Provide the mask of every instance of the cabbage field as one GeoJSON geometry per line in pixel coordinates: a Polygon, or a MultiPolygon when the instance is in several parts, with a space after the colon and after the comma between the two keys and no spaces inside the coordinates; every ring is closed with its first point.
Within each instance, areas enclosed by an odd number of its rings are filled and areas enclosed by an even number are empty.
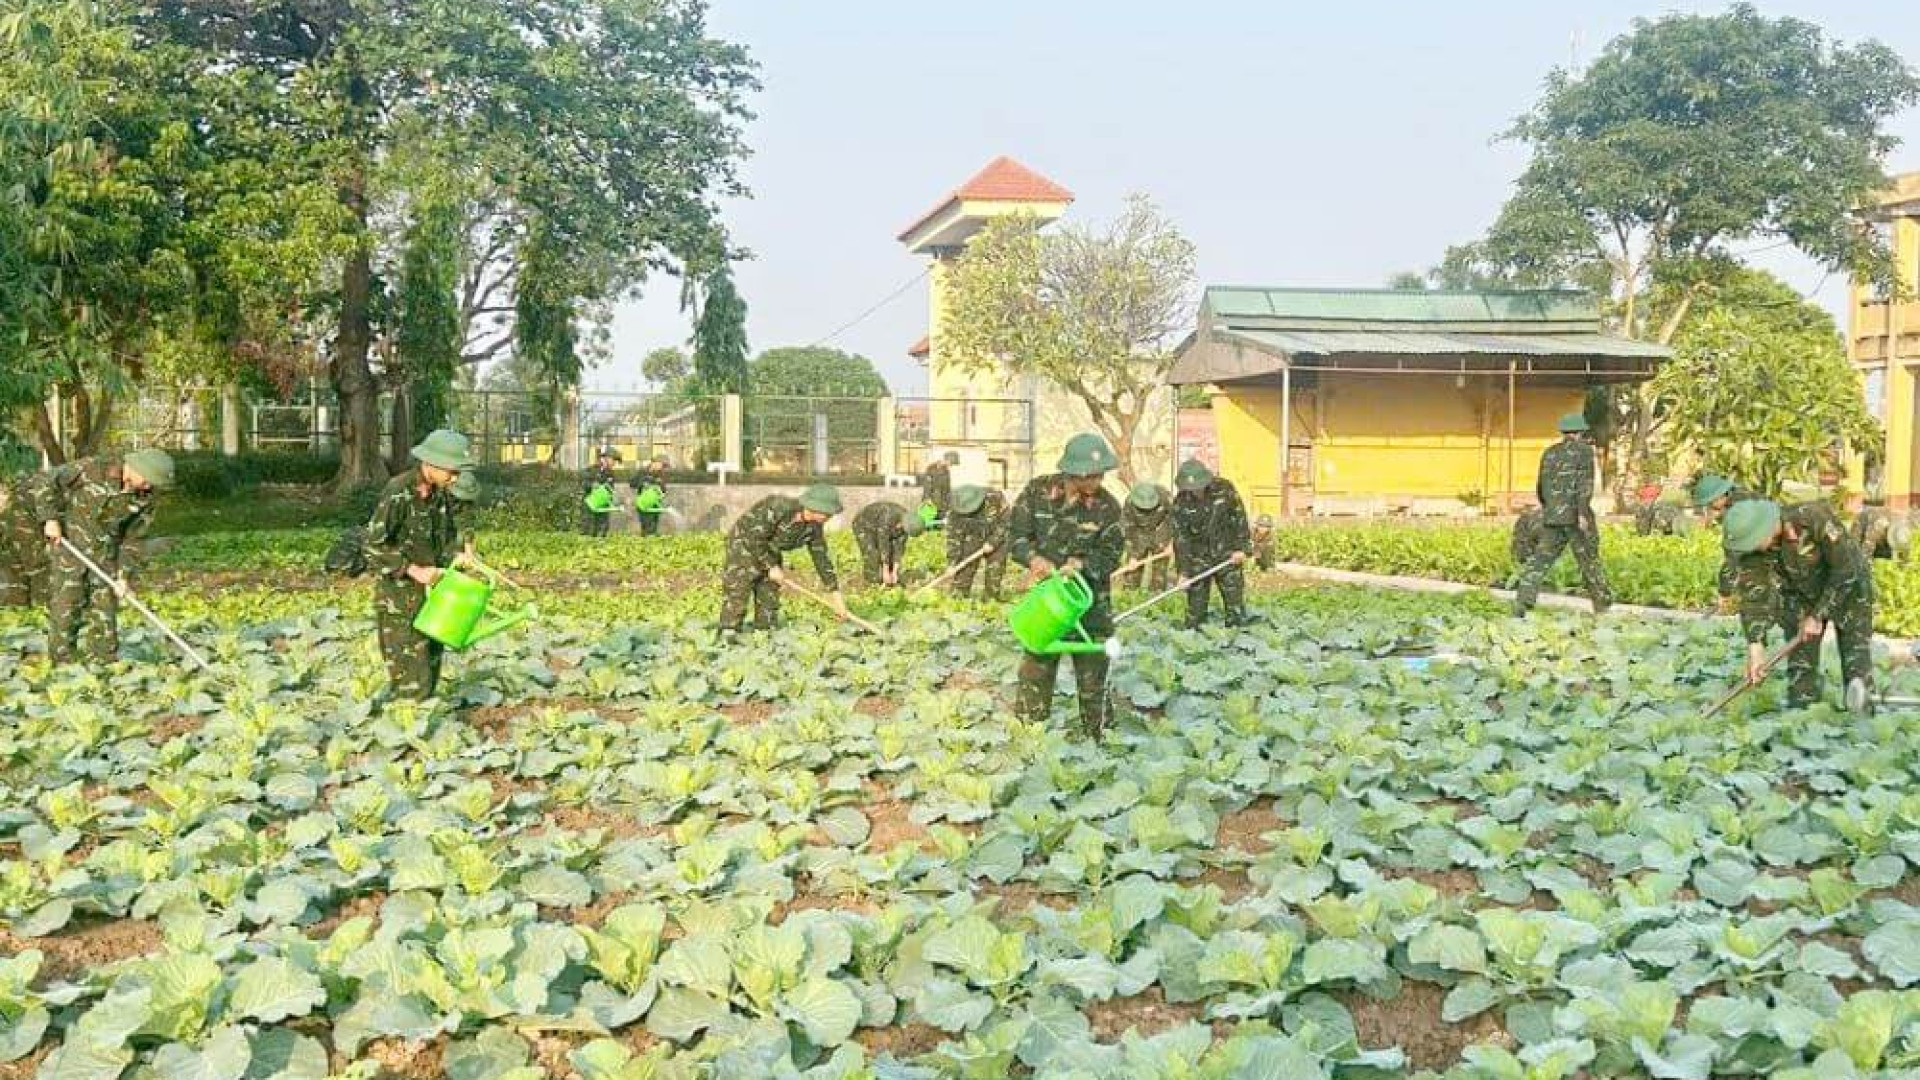
{"type": "Polygon", "coordinates": [[[157,600],[215,660],[217,679],[192,672],[148,633],[130,634],[129,662],[101,675],[45,668],[34,619],[0,615],[0,1077],[280,1080],[387,1076],[498,1080],[1125,1078],[1156,1080],[1786,1076],[1803,1080],[1920,1074],[1920,797],[1914,712],[1781,711],[1779,686],[1703,721],[1738,661],[1730,627],[1547,615],[1513,623],[1486,601],[1257,585],[1258,626],[1185,632],[1168,615],[1128,625],[1112,685],[1119,720],[1099,745],[1067,738],[1068,699],[1047,727],[1011,717],[1014,647],[995,606],[855,596],[884,637],[855,636],[795,607],[788,629],[721,648],[712,634],[714,542],[496,536],[482,550],[539,591],[544,619],[450,660],[446,702],[370,710],[382,681],[361,585],[318,577],[316,537],[284,542],[213,537],[172,548],[148,569],[157,600]]]}

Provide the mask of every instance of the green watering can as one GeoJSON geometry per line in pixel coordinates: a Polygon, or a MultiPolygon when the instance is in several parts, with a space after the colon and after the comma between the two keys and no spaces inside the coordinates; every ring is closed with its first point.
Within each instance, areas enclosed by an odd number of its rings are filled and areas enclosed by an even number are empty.
{"type": "Polygon", "coordinates": [[[587,494],[585,500],[587,507],[594,513],[609,513],[615,505],[615,499],[613,491],[609,486],[603,484],[594,486],[587,494]]]}
{"type": "Polygon", "coordinates": [[[1093,641],[1079,622],[1093,605],[1094,597],[1091,589],[1080,575],[1061,573],[1039,582],[1009,611],[1008,622],[1023,649],[1030,653],[1049,656],[1105,653],[1117,656],[1118,640],[1093,641]],[[1078,633],[1079,641],[1069,636],[1078,633]]]}
{"type": "Polygon", "coordinates": [[[413,623],[415,629],[429,638],[452,649],[463,650],[531,618],[537,613],[530,607],[496,620],[483,620],[496,584],[488,577],[476,577],[448,568],[428,591],[426,598],[413,623]]]}
{"type": "Polygon", "coordinates": [[[923,526],[929,530],[937,529],[940,520],[938,507],[933,502],[925,502],[919,507],[918,516],[923,526]]]}
{"type": "Polygon", "coordinates": [[[662,510],[664,506],[664,493],[658,486],[648,485],[641,490],[635,501],[636,511],[642,513],[656,513],[662,510]]]}

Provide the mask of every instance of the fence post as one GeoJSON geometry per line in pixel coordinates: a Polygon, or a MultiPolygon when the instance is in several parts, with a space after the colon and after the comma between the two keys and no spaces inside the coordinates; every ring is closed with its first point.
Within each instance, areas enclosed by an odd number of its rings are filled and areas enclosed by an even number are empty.
{"type": "Polygon", "coordinates": [[[744,432],[744,413],[742,396],[738,394],[724,394],[721,400],[721,444],[720,449],[722,460],[733,463],[744,471],[749,465],[743,458],[744,432]]]}
{"type": "Polygon", "coordinates": [[[241,431],[240,417],[241,405],[239,387],[229,384],[222,387],[220,391],[221,437],[221,454],[227,457],[236,457],[240,454],[241,431]]]}
{"type": "Polygon", "coordinates": [[[885,396],[875,402],[876,442],[876,472],[883,477],[895,473],[898,460],[897,402],[893,396],[885,396]]]}
{"type": "Polygon", "coordinates": [[[581,445],[583,435],[581,421],[581,397],[578,389],[569,387],[564,393],[560,408],[561,414],[555,451],[559,466],[566,470],[577,470],[584,467],[581,445]]]}

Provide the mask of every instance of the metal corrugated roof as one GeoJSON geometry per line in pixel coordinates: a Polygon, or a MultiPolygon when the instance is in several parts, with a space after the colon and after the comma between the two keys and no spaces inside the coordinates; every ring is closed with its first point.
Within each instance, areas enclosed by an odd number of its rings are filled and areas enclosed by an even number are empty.
{"type": "Polygon", "coordinates": [[[1597,302],[1591,294],[1570,290],[1477,291],[1283,288],[1217,286],[1206,289],[1204,302],[1215,318],[1229,323],[1241,319],[1268,320],[1347,321],[1417,324],[1480,323],[1591,323],[1597,329],[1600,316],[1597,302]]]}
{"type": "Polygon", "coordinates": [[[1665,359],[1671,351],[1655,344],[1591,333],[1484,334],[1480,333],[1293,331],[1227,329],[1222,336],[1247,342],[1264,350],[1290,357],[1330,358],[1345,355],[1506,356],[1640,358],[1665,359]]]}

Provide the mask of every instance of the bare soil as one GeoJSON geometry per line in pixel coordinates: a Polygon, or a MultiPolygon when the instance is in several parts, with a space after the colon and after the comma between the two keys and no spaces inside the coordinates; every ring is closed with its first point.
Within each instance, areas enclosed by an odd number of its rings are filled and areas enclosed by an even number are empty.
{"type": "Polygon", "coordinates": [[[1203,1006],[1197,1003],[1167,1004],[1160,986],[1152,986],[1139,995],[1086,1004],[1084,1011],[1096,1040],[1105,1043],[1116,1042],[1129,1031],[1148,1037],[1201,1020],[1203,1006]]]}
{"type": "Polygon", "coordinates": [[[153,954],[161,950],[164,942],[158,925],[140,920],[124,919],[72,926],[48,937],[23,939],[0,929],[0,955],[14,955],[29,949],[39,949],[45,956],[40,978],[44,982],[72,980],[100,967],[153,954]]]}
{"type": "Polygon", "coordinates": [[[1217,848],[1243,853],[1249,856],[1257,856],[1273,849],[1273,843],[1263,838],[1267,833],[1286,828],[1289,823],[1276,812],[1274,801],[1268,797],[1257,800],[1245,808],[1226,815],[1221,819],[1216,838],[1217,848]]]}
{"type": "Polygon", "coordinates": [[[1496,1012],[1483,1013],[1464,1022],[1449,1024],[1440,1019],[1446,989],[1431,983],[1403,979],[1401,993],[1391,1001],[1383,1001],[1358,993],[1336,995],[1352,1013],[1361,1047],[1368,1049],[1398,1046],[1407,1053],[1411,1069],[1442,1071],[1457,1063],[1466,1047],[1487,1042],[1513,1050],[1518,1042],[1503,1027],[1496,1012]]]}

